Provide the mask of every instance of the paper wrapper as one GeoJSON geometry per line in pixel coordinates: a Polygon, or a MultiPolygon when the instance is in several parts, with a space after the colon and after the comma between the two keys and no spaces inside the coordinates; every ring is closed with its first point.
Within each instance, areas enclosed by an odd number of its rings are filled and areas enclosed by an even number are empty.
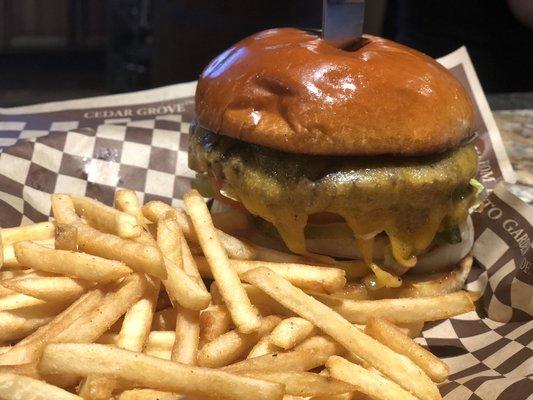
{"type": "MultiPolygon", "coordinates": [[[[144,202],[156,199],[180,205],[182,195],[188,190],[194,173],[187,168],[187,149],[189,125],[193,118],[195,83],[189,83],[136,93],[0,110],[0,147],[4,147],[0,159],[0,226],[5,227],[46,220],[50,215],[50,193],[67,192],[88,195],[111,205],[117,186],[135,189],[144,202]]],[[[484,210],[474,214],[475,236],[474,254],[476,261],[467,284],[469,289],[484,292],[477,311],[439,322],[428,323],[419,341],[449,364],[452,372],[449,381],[440,387],[445,400],[464,399],[482,399],[517,400],[531,398],[533,385],[528,377],[533,373],[533,325],[532,256],[531,245],[533,209],[511,194],[501,181],[513,183],[515,178],[496,125],[466,50],[462,48],[440,60],[466,87],[476,105],[476,123],[478,136],[474,142],[480,157],[479,179],[489,191],[484,210]]]]}

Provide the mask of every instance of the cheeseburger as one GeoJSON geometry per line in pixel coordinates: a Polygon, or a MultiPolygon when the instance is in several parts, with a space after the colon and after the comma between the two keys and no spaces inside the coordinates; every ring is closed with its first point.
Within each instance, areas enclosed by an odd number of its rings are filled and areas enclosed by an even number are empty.
{"type": "Polygon", "coordinates": [[[200,76],[196,93],[196,122],[192,127],[189,142],[189,166],[198,173],[198,187],[208,182],[214,198],[253,215],[255,231],[245,237],[275,246],[275,238],[293,253],[323,261],[329,258],[360,260],[367,266],[371,284],[378,286],[399,286],[402,274],[450,271],[470,252],[474,238],[468,211],[476,204],[479,188],[475,178],[477,171],[477,154],[469,139],[473,132],[473,106],[460,82],[432,58],[412,49],[379,37],[365,36],[360,46],[351,50],[338,49],[314,34],[295,29],[272,29],[246,38],[213,59],[200,76]]]}

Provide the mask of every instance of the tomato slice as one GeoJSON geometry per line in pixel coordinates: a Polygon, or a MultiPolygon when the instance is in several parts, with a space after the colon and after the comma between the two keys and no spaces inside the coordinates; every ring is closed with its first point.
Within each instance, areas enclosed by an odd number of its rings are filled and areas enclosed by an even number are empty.
{"type": "Polygon", "coordinates": [[[248,212],[242,203],[238,201],[228,198],[220,194],[220,190],[223,185],[223,181],[212,178],[210,178],[210,183],[213,189],[214,197],[220,202],[236,209],[240,211],[248,212]]]}
{"type": "MultiPolygon", "coordinates": [[[[248,212],[244,206],[241,202],[228,198],[220,194],[220,190],[223,185],[223,181],[214,178],[210,178],[210,183],[213,189],[214,195],[216,199],[222,203],[232,207],[238,210],[248,212]]],[[[342,217],[337,214],[328,212],[323,212],[319,213],[316,213],[309,216],[308,223],[313,224],[321,224],[340,223],[344,223],[345,221],[342,217]]]]}

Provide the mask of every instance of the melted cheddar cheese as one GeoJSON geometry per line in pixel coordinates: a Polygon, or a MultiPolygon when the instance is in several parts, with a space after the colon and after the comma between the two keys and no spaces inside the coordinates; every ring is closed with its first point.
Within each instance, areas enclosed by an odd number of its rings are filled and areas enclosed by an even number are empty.
{"type": "Polygon", "coordinates": [[[224,182],[224,186],[240,201],[249,212],[270,222],[275,226],[288,248],[295,253],[307,255],[304,232],[310,215],[323,212],[335,213],[343,218],[355,236],[358,248],[368,266],[372,265],[373,236],[382,232],[389,236],[393,258],[401,265],[410,268],[416,264],[417,256],[430,246],[437,232],[464,221],[475,198],[469,182],[477,173],[477,155],[472,145],[462,146],[442,154],[420,157],[330,157],[285,153],[222,136],[197,127],[190,138],[189,164],[192,169],[224,182]]]}

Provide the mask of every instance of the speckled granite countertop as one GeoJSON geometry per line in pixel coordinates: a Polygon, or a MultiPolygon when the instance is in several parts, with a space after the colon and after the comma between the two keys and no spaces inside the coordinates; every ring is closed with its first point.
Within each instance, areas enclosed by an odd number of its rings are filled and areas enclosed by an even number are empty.
{"type": "Polygon", "coordinates": [[[500,131],[509,157],[517,176],[517,184],[512,186],[511,190],[523,200],[533,205],[533,109],[520,110],[496,111],[493,112],[495,119],[500,131]]]}

